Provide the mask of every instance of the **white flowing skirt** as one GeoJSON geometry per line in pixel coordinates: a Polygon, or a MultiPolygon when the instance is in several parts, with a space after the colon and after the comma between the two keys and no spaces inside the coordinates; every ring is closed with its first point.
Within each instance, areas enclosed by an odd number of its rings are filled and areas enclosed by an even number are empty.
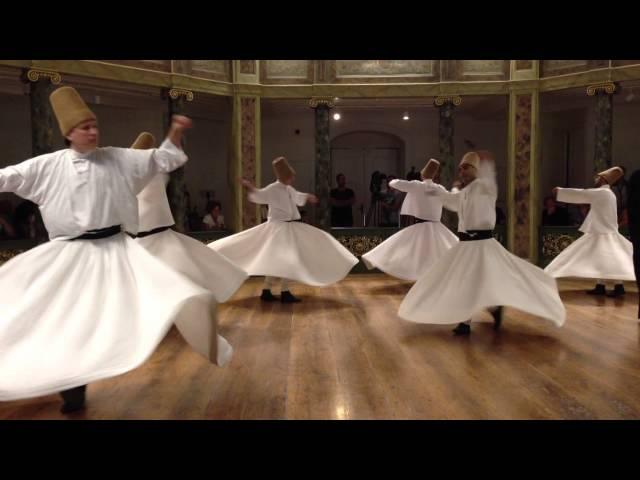
{"type": "MultiPolygon", "coordinates": [[[[197,240],[170,229],[143,237],[136,238],[136,242],[161,261],[197,284],[213,293],[216,302],[222,303],[230,298],[248,277],[247,273],[216,252],[197,240]]],[[[182,315],[175,322],[177,328],[192,348],[203,355],[210,361],[222,366],[231,358],[232,348],[224,338],[218,334],[216,308],[216,303],[212,302],[210,316],[182,315]]]]}
{"type": "Polygon", "coordinates": [[[377,268],[390,275],[404,280],[415,281],[433,264],[444,255],[447,251],[458,243],[458,238],[446,227],[439,222],[422,222],[403,229],[387,239],[376,247],[362,256],[363,263],[370,269],[377,268]]]}
{"type": "Polygon", "coordinates": [[[160,262],[124,233],[97,240],[51,241],[34,248],[10,260],[0,268],[0,400],[11,400],[46,395],[124,373],[138,367],[152,354],[176,319],[183,315],[207,316],[213,299],[212,294],[160,262]]]}
{"type": "Polygon", "coordinates": [[[278,277],[296,281],[313,286],[325,286],[342,280],[359,260],[329,234],[315,227],[299,222],[268,221],[257,226],[218,240],[209,244],[209,247],[223,255],[232,262],[252,275],[261,275],[278,277]]]}
{"type": "Polygon", "coordinates": [[[551,321],[558,326],[563,325],[567,314],[559,295],[555,279],[536,266],[510,253],[493,238],[475,241],[462,241],[448,251],[415,283],[401,303],[398,314],[401,318],[418,323],[439,324],[452,324],[470,320],[473,314],[492,306],[505,306],[514,308],[551,321]]]}
{"type": "Polygon", "coordinates": [[[606,234],[586,233],[567,247],[545,268],[545,272],[556,278],[563,277],[582,277],[586,278],[635,281],[635,276],[633,264],[633,244],[618,232],[606,234]]]}

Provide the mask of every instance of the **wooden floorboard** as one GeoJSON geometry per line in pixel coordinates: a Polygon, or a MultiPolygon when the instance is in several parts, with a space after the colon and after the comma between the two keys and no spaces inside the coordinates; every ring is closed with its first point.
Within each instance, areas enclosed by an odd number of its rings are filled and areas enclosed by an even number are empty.
{"type": "Polygon", "coordinates": [[[322,289],[295,284],[291,289],[304,300],[299,305],[264,304],[258,299],[262,285],[261,279],[249,279],[229,302],[219,307],[220,331],[234,347],[234,357],[223,369],[212,365],[190,349],[173,328],[153,355],[143,366],[126,374],[89,385],[87,410],[70,415],[59,414],[60,401],[58,395],[0,403],[0,419],[480,419],[640,419],[640,331],[637,317],[638,291],[630,284],[624,299],[594,298],[583,293],[592,283],[580,280],[560,280],[559,285],[569,318],[561,329],[547,321],[507,308],[502,330],[494,333],[490,315],[480,312],[474,319],[471,337],[453,337],[450,326],[420,325],[401,320],[395,313],[411,284],[382,274],[354,274],[337,284],[322,289]]]}

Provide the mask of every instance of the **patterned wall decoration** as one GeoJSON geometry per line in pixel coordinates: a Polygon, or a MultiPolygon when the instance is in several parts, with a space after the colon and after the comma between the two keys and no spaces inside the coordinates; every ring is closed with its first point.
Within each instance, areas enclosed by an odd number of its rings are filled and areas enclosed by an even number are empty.
{"type": "Polygon", "coordinates": [[[1,249],[0,252],[0,265],[1,265],[12,259],[14,257],[24,252],[26,250],[24,249],[1,249]]]}
{"type": "Polygon", "coordinates": [[[231,60],[191,60],[190,65],[189,74],[198,77],[215,80],[230,82],[231,80],[231,60]]]}
{"type": "Polygon", "coordinates": [[[514,253],[521,257],[529,257],[530,233],[530,221],[529,214],[530,192],[531,146],[532,116],[532,95],[528,94],[516,95],[515,128],[515,199],[514,253]]]}
{"type": "Polygon", "coordinates": [[[541,245],[542,261],[548,263],[582,235],[582,234],[578,229],[572,229],[571,231],[559,232],[542,232],[541,245]]]}
{"type": "Polygon", "coordinates": [[[543,60],[540,62],[541,66],[541,77],[546,77],[574,73],[606,67],[610,64],[608,60],[543,60]]]}
{"type": "Polygon", "coordinates": [[[595,95],[595,99],[594,152],[594,173],[604,170],[611,167],[613,160],[612,156],[613,152],[613,95],[606,93],[606,91],[598,90],[595,95]]]}
{"type": "Polygon", "coordinates": [[[516,70],[530,70],[533,66],[533,61],[531,60],[516,60],[516,70]]]}
{"type": "Polygon", "coordinates": [[[366,236],[364,235],[356,235],[352,236],[341,236],[336,239],[355,256],[360,257],[377,246],[385,240],[379,235],[366,236]]]}
{"type": "Polygon", "coordinates": [[[239,61],[240,67],[240,73],[243,74],[255,74],[256,72],[256,61],[254,60],[241,60],[239,61]]]}
{"type": "Polygon", "coordinates": [[[510,62],[507,60],[460,60],[456,61],[449,61],[449,63],[455,62],[456,80],[475,81],[505,80],[509,79],[510,62]]]}
{"type": "Polygon", "coordinates": [[[329,80],[336,83],[389,83],[426,81],[431,82],[438,80],[440,62],[436,60],[336,60],[329,65],[329,80]]]}
{"type": "Polygon", "coordinates": [[[314,71],[315,69],[314,82],[317,83],[328,83],[330,76],[330,74],[334,61],[322,60],[314,61],[314,71]]]}
{"type": "Polygon", "coordinates": [[[381,76],[404,75],[433,75],[434,65],[434,60],[336,60],[336,72],[339,77],[353,76],[357,77],[366,76],[381,76]]]}
{"type": "Polygon", "coordinates": [[[308,84],[313,83],[314,66],[314,62],[309,60],[266,60],[260,62],[260,81],[264,84],[308,84]]]}
{"type": "MultiPolygon", "coordinates": [[[[255,184],[256,182],[256,163],[257,159],[256,140],[256,123],[257,119],[256,110],[256,98],[252,97],[242,97],[240,100],[241,112],[241,157],[242,161],[241,166],[241,176],[255,184]]],[[[248,201],[243,201],[242,214],[242,224],[244,229],[251,228],[257,224],[256,215],[256,205],[248,201]]]]}
{"type": "Polygon", "coordinates": [[[171,72],[171,60],[102,60],[103,62],[108,63],[123,65],[132,67],[143,68],[148,70],[152,70],[166,72],[171,72]]]}
{"type": "Polygon", "coordinates": [[[612,60],[611,63],[612,67],[616,67],[632,65],[640,65],[640,60],[612,60]]]}

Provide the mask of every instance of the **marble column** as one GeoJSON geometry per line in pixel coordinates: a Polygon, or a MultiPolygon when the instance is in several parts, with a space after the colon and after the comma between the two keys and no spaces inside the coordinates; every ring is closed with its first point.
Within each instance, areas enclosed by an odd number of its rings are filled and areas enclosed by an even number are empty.
{"type": "MultiPolygon", "coordinates": [[[[455,123],[454,116],[455,107],[460,105],[462,101],[460,96],[441,96],[434,99],[434,104],[438,108],[439,116],[438,136],[439,144],[439,157],[438,159],[441,163],[440,172],[440,183],[450,190],[453,181],[456,177],[456,162],[454,146],[455,123]]],[[[457,214],[445,209],[443,211],[442,222],[453,231],[457,231],[457,214]]]]}
{"type": "Polygon", "coordinates": [[[594,158],[594,172],[598,172],[606,169],[612,166],[612,149],[613,97],[616,87],[614,83],[605,83],[587,87],[587,95],[595,97],[595,136],[594,141],[595,145],[594,158]]]}
{"type": "Polygon", "coordinates": [[[440,157],[437,159],[441,162],[440,177],[440,182],[449,189],[456,175],[456,163],[454,147],[454,140],[455,128],[454,113],[455,107],[461,104],[461,97],[457,96],[442,96],[436,98],[434,102],[439,112],[439,125],[438,129],[439,149],[439,153],[440,157]]]}
{"type": "Polygon", "coordinates": [[[508,206],[507,217],[507,241],[509,249],[515,254],[533,262],[537,262],[538,229],[540,205],[537,179],[539,158],[538,154],[539,130],[539,93],[535,90],[515,90],[510,93],[509,112],[508,155],[508,188],[506,202],[508,206]]]}
{"type": "Polygon", "coordinates": [[[31,69],[23,72],[22,80],[29,84],[30,111],[31,115],[32,145],[32,155],[36,156],[52,152],[54,147],[54,135],[61,135],[54,117],[49,98],[55,87],[61,80],[61,76],[56,72],[31,69]]]}
{"type": "Polygon", "coordinates": [[[229,172],[229,185],[231,193],[231,216],[229,224],[234,231],[240,231],[257,225],[260,220],[260,206],[248,201],[245,189],[239,184],[239,179],[243,178],[250,181],[258,187],[262,187],[261,182],[260,153],[260,98],[256,96],[242,96],[238,95],[233,97],[232,122],[232,136],[229,172]]]}
{"type": "Polygon", "coordinates": [[[311,98],[310,105],[315,111],[315,193],[318,197],[319,201],[315,208],[316,215],[315,218],[317,227],[327,230],[331,229],[331,223],[329,197],[332,172],[331,174],[330,153],[330,109],[334,106],[332,98],[311,98]]]}
{"type": "MultiPolygon", "coordinates": [[[[171,172],[169,183],[167,187],[167,194],[177,231],[184,232],[188,231],[187,215],[188,215],[190,206],[187,197],[187,190],[184,177],[184,167],[181,167],[171,172]]],[[[168,129],[171,123],[171,119],[174,114],[184,114],[185,110],[185,102],[189,101],[193,101],[194,96],[192,91],[178,89],[169,89],[166,96],[168,103],[167,117],[165,123],[168,129]]],[[[183,137],[182,147],[186,149],[186,137],[183,137]]]]}

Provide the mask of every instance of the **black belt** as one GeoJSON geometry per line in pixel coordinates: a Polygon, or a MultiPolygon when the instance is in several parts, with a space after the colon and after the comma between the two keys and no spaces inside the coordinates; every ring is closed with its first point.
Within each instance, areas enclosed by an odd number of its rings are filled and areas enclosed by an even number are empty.
{"type": "Polygon", "coordinates": [[[69,240],[93,240],[105,238],[116,235],[122,231],[120,225],[117,225],[99,229],[90,230],[79,236],[69,240]]]}
{"type": "Polygon", "coordinates": [[[493,238],[493,230],[472,230],[465,232],[458,232],[459,240],[462,241],[472,241],[489,239],[493,238]]]}
{"type": "Polygon", "coordinates": [[[431,220],[421,219],[416,217],[413,218],[415,218],[415,222],[417,225],[417,223],[434,222],[431,220]]]}
{"type": "Polygon", "coordinates": [[[286,223],[295,222],[300,222],[303,220],[299,219],[294,219],[296,220],[289,220],[285,221],[286,223]]]}
{"type": "Polygon", "coordinates": [[[158,233],[162,232],[166,230],[170,229],[176,225],[174,223],[173,225],[158,227],[151,230],[146,231],[142,232],[138,232],[136,235],[129,233],[129,235],[133,238],[138,238],[145,237],[158,233]]]}

